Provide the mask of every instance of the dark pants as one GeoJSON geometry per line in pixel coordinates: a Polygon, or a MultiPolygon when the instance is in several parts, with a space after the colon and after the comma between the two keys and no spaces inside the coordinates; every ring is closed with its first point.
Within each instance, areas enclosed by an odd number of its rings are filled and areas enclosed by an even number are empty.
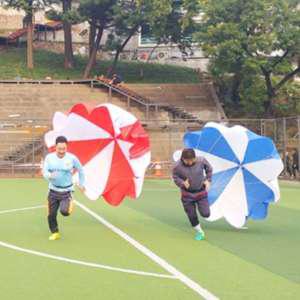
{"type": "Polygon", "coordinates": [[[295,163],[292,167],[292,174],[294,177],[295,179],[297,177],[297,173],[299,170],[299,168],[295,163]]]}
{"type": "Polygon", "coordinates": [[[209,204],[207,198],[204,198],[200,200],[182,200],[182,204],[192,226],[194,227],[198,225],[199,221],[197,213],[197,207],[199,212],[202,217],[207,218],[210,216],[210,211],[209,204]]]}
{"type": "Polygon", "coordinates": [[[52,233],[58,232],[57,215],[58,209],[60,209],[61,214],[64,216],[69,216],[72,211],[72,199],[71,192],[59,192],[52,190],[50,190],[48,196],[48,220],[49,228],[52,233]]]}

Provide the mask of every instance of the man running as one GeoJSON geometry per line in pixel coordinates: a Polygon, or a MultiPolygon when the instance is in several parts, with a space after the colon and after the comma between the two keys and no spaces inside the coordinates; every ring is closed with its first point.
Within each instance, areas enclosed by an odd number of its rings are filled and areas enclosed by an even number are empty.
{"type": "Polygon", "coordinates": [[[49,228],[52,234],[50,235],[49,240],[56,240],[60,238],[57,220],[58,208],[63,216],[69,216],[72,212],[73,206],[73,202],[71,193],[74,191],[72,177],[77,170],[79,174],[79,189],[83,192],[85,191],[84,184],[84,173],[79,159],[74,155],[67,152],[67,146],[68,142],[65,136],[60,136],[56,138],[56,151],[47,155],[44,161],[43,170],[43,176],[49,183],[48,206],[48,220],[49,228]]]}
{"type": "Polygon", "coordinates": [[[196,231],[195,240],[203,240],[205,236],[204,232],[201,227],[199,222],[196,207],[202,217],[207,218],[210,216],[210,210],[207,195],[210,185],[212,174],[212,167],[204,157],[200,157],[196,158],[195,151],[188,148],[183,150],[180,161],[177,162],[173,170],[173,179],[175,183],[181,190],[181,198],[184,209],[192,226],[196,231]]]}

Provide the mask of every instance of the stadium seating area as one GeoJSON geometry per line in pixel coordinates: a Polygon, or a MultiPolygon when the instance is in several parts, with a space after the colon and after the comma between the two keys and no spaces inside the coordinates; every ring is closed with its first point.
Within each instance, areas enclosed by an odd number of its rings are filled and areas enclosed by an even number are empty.
{"type": "Polygon", "coordinates": [[[83,102],[89,107],[93,107],[102,103],[110,102],[130,111],[145,124],[150,135],[152,148],[152,156],[154,161],[168,161],[171,152],[181,146],[181,140],[185,127],[179,126],[180,130],[163,130],[164,126],[176,123],[181,123],[180,119],[186,119],[186,122],[204,120],[208,118],[219,119],[221,114],[212,100],[206,86],[190,85],[131,85],[123,84],[110,86],[109,79],[100,78],[99,84],[93,83],[92,87],[85,84],[51,84],[50,80],[48,84],[12,83],[1,83],[0,106],[0,159],[3,163],[20,161],[24,162],[32,162],[33,156],[36,163],[40,160],[43,148],[42,136],[51,124],[51,119],[55,111],[67,112],[75,103],[83,102]],[[148,104],[150,111],[144,111],[148,104]],[[129,97],[134,100],[128,102],[129,97]],[[111,86],[111,93],[108,91],[111,86]]]}

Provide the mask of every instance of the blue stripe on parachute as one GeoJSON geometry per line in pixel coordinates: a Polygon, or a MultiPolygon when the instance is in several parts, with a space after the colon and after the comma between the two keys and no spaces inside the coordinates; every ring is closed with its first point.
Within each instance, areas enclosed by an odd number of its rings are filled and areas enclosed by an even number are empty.
{"type": "Polygon", "coordinates": [[[239,168],[240,167],[236,167],[223,171],[213,174],[212,178],[212,182],[210,190],[208,194],[208,200],[210,205],[212,205],[218,198],[224,190],[225,188],[229,183],[239,168]]]}
{"type": "Polygon", "coordinates": [[[243,164],[249,163],[257,161],[275,158],[277,159],[280,158],[275,146],[273,142],[270,138],[260,136],[250,131],[247,131],[247,133],[249,140],[248,144],[244,158],[243,164]]]}
{"type": "Polygon", "coordinates": [[[246,196],[248,207],[248,217],[255,219],[264,219],[267,215],[267,211],[269,202],[274,202],[275,198],[274,192],[266,185],[254,175],[244,168],[243,169],[243,173],[244,181],[246,196]]]}
{"type": "Polygon", "coordinates": [[[189,132],[184,135],[184,143],[186,147],[191,148],[197,149],[211,154],[216,156],[236,163],[240,163],[229,144],[223,136],[217,129],[208,127],[201,131],[189,132]]]}

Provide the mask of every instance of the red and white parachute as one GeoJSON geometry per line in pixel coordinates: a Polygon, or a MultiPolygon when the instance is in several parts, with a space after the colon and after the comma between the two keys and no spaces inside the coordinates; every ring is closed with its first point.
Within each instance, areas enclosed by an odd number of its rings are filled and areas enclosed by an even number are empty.
{"type": "Polygon", "coordinates": [[[126,196],[133,198],[137,198],[141,193],[146,169],[150,162],[150,151],[149,138],[138,119],[128,112],[112,104],[105,104],[95,107],[90,113],[84,104],[76,104],[67,115],[60,112],[56,112],[53,119],[53,130],[45,134],[45,141],[48,149],[53,151],[56,137],[62,135],[68,139],[68,152],[75,154],[79,159],[83,166],[86,179],[86,196],[92,200],[96,200],[102,195],[105,200],[112,205],[116,206],[120,204],[126,196]]]}

